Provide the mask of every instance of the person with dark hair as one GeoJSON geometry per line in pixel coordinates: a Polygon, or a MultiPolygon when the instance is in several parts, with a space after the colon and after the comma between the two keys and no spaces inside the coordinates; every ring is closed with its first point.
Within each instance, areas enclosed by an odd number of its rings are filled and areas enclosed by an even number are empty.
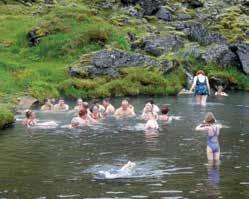
{"type": "Polygon", "coordinates": [[[220,132],[221,127],[222,129],[222,125],[216,123],[216,120],[213,113],[212,112],[208,112],[210,113],[207,113],[204,120],[204,124],[202,124],[198,125],[195,129],[196,131],[200,131],[207,132],[208,137],[207,138],[207,146],[206,150],[207,154],[207,157],[209,161],[219,161],[220,159],[220,148],[218,139],[220,132]]]}
{"type": "Polygon", "coordinates": [[[30,110],[26,110],[25,113],[25,118],[23,122],[23,125],[27,127],[32,127],[36,125],[35,113],[34,112],[30,110]]]}
{"type": "Polygon", "coordinates": [[[193,83],[190,89],[190,92],[193,92],[194,88],[195,90],[194,92],[197,104],[199,104],[203,106],[206,106],[206,103],[208,95],[210,95],[210,87],[208,77],[206,76],[205,75],[204,71],[201,70],[197,71],[196,76],[195,75],[193,83]]]}
{"type": "Polygon", "coordinates": [[[161,109],[161,115],[159,115],[159,120],[170,122],[172,121],[172,117],[170,116],[169,115],[169,108],[167,106],[163,106],[161,109]]]}
{"type": "Polygon", "coordinates": [[[69,110],[69,106],[66,104],[65,103],[64,99],[60,99],[58,103],[58,104],[55,105],[54,108],[55,111],[68,111],[69,110]]]}
{"type": "Polygon", "coordinates": [[[98,107],[100,112],[103,113],[105,112],[105,108],[100,102],[98,99],[93,99],[91,102],[91,107],[95,106],[96,104],[97,106],[98,107]]]}
{"type": "Polygon", "coordinates": [[[105,114],[109,115],[110,114],[114,114],[115,113],[115,109],[113,105],[110,103],[110,99],[109,98],[105,98],[102,103],[105,109],[104,115],[105,114]]]}
{"type": "Polygon", "coordinates": [[[77,117],[74,117],[71,121],[71,127],[74,128],[75,128],[88,125],[95,123],[97,123],[97,121],[90,117],[87,110],[88,109],[82,108],[79,112],[77,117]]]}
{"type": "Polygon", "coordinates": [[[90,117],[96,121],[99,122],[103,119],[103,117],[100,111],[99,112],[99,108],[98,105],[95,105],[91,107],[90,110],[91,114],[90,112],[90,117]]]}
{"type": "Polygon", "coordinates": [[[150,103],[153,107],[153,112],[155,113],[159,113],[160,112],[160,108],[156,105],[155,104],[153,98],[150,98],[146,100],[146,103],[150,103]]]}
{"type": "Polygon", "coordinates": [[[51,111],[55,108],[54,107],[52,103],[51,100],[46,98],[44,101],[44,105],[41,107],[41,111],[51,111]]]}

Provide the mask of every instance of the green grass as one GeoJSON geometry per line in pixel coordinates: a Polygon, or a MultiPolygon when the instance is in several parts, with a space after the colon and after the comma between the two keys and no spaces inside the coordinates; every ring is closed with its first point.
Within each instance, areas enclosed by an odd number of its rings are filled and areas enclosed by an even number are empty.
{"type": "Polygon", "coordinates": [[[9,125],[13,124],[15,119],[14,120],[14,115],[8,108],[1,106],[0,107],[0,129],[2,129],[9,126],[9,125]]]}

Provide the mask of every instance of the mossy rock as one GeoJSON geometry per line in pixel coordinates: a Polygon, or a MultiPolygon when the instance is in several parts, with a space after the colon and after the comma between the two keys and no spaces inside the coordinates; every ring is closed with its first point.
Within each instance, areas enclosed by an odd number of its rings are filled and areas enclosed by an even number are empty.
{"type": "Polygon", "coordinates": [[[12,111],[7,108],[0,106],[0,129],[3,129],[8,127],[12,125],[15,121],[14,115],[12,111]]]}

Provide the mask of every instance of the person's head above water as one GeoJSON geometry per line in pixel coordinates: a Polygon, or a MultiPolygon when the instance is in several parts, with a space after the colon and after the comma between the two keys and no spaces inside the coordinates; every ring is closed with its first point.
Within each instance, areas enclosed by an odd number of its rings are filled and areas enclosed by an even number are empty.
{"type": "Polygon", "coordinates": [[[146,104],[144,109],[145,113],[152,112],[153,110],[153,105],[149,102],[147,103],[146,104]]]}
{"type": "Polygon", "coordinates": [[[205,75],[205,72],[203,70],[199,70],[196,72],[196,76],[201,75],[205,75]]]}
{"type": "Polygon", "coordinates": [[[44,100],[44,104],[47,105],[51,105],[52,104],[50,99],[47,98],[44,100]]]}
{"type": "Polygon", "coordinates": [[[89,107],[88,103],[87,102],[83,102],[83,108],[87,110],[89,107]]]}
{"type": "Polygon", "coordinates": [[[214,124],[216,121],[214,114],[212,112],[208,112],[205,116],[204,123],[205,121],[205,124],[211,125],[209,124],[214,124]]]}
{"type": "Polygon", "coordinates": [[[25,112],[25,116],[27,119],[31,119],[33,114],[32,115],[32,111],[30,110],[26,110],[25,112]]]}
{"type": "Polygon", "coordinates": [[[84,108],[80,110],[79,113],[79,117],[83,117],[87,116],[87,112],[88,113],[86,109],[84,108]]]}
{"type": "Polygon", "coordinates": [[[169,109],[167,106],[163,106],[161,109],[161,114],[166,115],[168,114],[169,110],[169,109]]]}
{"type": "Polygon", "coordinates": [[[99,113],[99,107],[96,105],[95,105],[91,107],[90,110],[92,113],[99,113]]]}
{"type": "Polygon", "coordinates": [[[217,88],[218,93],[219,92],[222,92],[223,90],[223,88],[220,84],[217,88]]]}
{"type": "Polygon", "coordinates": [[[149,103],[153,105],[154,103],[154,102],[153,98],[148,98],[146,101],[146,103],[149,103]]]}
{"type": "Polygon", "coordinates": [[[65,103],[64,99],[61,98],[58,103],[60,106],[64,106],[65,104],[65,103]]]}
{"type": "Polygon", "coordinates": [[[129,107],[129,103],[127,99],[124,99],[123,101],[122,99],[121,106],[123,110],[127,110],[129,107]]]}
{"type": "Polygon", "coordinates": [[[107,98],[103,99],[103,106],[106,107],[110,104],[110,98],[107,98]]]}
{"type": "Polygon", "coordinates": [[[77,104],[78,106],[82,106],[83,104],[83,100],[80,98],[77,99],[77,104]]]}

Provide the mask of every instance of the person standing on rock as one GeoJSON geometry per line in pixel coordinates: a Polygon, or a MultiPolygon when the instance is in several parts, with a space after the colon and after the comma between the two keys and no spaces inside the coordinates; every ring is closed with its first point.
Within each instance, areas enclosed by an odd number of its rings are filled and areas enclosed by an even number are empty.
{"type": "Polygon", "coordinates": [[[206,106],[206,101],[209,94],[210,96],[210,87],[208,77],[206,76],[205,75],[204,71],[201,70],[197,71],[196,76],[195,75],[194,80],[190,90],[190,92],[193,92],[194,88],[195,90],[194,92],[197,104],[204,106],[206,106]]]}

